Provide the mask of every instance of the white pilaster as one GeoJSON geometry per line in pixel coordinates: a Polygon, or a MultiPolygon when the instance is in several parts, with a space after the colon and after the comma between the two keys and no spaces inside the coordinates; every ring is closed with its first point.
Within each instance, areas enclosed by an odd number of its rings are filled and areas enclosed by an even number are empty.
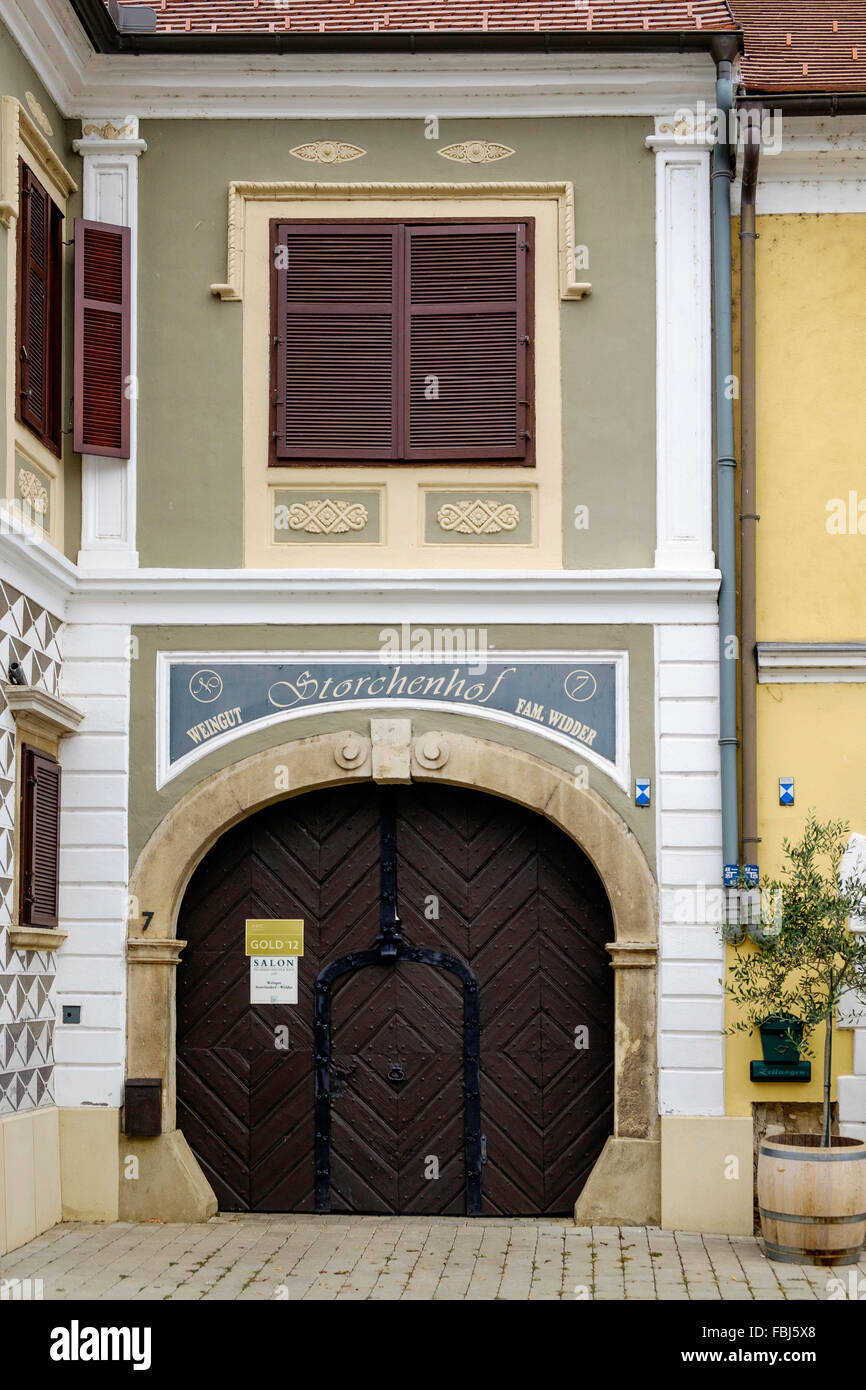
{"type": "Polygon", "coordinates": [[[130,660],[129,628],[123,625],[67,624],[61,631],[61,692],[85,712],[77,733],[61,742],[60,759],[63,772],[60,873],[60,925],[69,935],[57,959],[58,1019],[65,1003],[81,1005],[80,1025],[57,1025],[55,1032],[55,1093],[58,1106],[104,1105],[116,1107],[122,1103],[125,1041],[126,942],[128,909],[128,833],[130,660]]]}
{"type": "Polygon", "coordinates": [[[656,434],[657,514],[656,567],[671,570],[714,568],[712,544],[712,398],[710,156],[704,136],[679,113],[680,119],[656,118],[656,133],[646,141],[656,154],[656,223],[657,419],[656,434]]]}
{"type": "Polygon", "coordinates": [[[721,916],[721,787],[718,738],[719,673],[718,625],[700,624],[655,627],[656,713],[656,830],[659,897],[659,1110],[661,1115],[720,1116],[725,1114],[724,1073],[724,949],[719,931],[721,916]]]}
{"type": "Polygon", "coordinates": [[[127,117],[110,121],[102,117],[83,121],[83,137],[73,143],[75,149],[83,158],[83,218],[127,226],[131,228],[131,401],[130,456],[129,460],[84,455],[82,461],[82,531],[78,565],[87,568],[132,568],[138,565],[136,540],[137,372],[137,287],[138,159],[147,146],[138,136],[138,118],[127,117]]]}

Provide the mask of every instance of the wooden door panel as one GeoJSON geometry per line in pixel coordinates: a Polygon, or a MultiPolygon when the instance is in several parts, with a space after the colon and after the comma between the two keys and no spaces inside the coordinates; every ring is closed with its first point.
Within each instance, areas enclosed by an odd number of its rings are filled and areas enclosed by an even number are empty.
{"type": "MultiPolygon", "coordinates": [[[[613,975],[605,945],[613,935],[607,899],[593,870],[576,846],[548,822],[511,803],[455,787],[415,785],[388,790],[396,799],[398,910],[405,942],[444,952],[467,963],[478,980],[480,997],[482,1126],[489,1158],[483,1170],[484,1212],[505,1215],[567,1214],[613,1125],[613,975]],[[575,1049],[575,1027],[588,1028],[589,1047],[575,1049]]],[[[178,1120],[225,1209],[311,1211],[314,1207],[313,1022],[315,976],[332,959],[373,946],[379,927],[381,790],[361,783],[277,803],[230,830],[199,866],[184,899],[178,935],[189,940],[178,975],[178,1120]],[[243,948],[244,920],[257,917],[303,917],[306,935],[297,1006],[250,1006],[248,962],[243,948]],[[288,1050],[275,1044],[278,1026],[288,1035],[288,1050]]],[[[332,1210],[460,1215],[465,1209],[462,987],[455,975],[431,965],[407,961],[357,970],[336,982],[332,1000],[332,1210]],[[402,1067],[405,1081],[388,1081],[391,1065],[402,1067]],[[438,1162],[439,1178],[428,1177],[431,1157],[438,1162]]]]}

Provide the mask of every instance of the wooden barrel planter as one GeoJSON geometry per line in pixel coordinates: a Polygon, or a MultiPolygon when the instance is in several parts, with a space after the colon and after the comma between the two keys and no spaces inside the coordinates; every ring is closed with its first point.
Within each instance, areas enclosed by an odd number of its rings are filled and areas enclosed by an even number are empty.
{"type": "Polygon", "coordinates": [[[852,1138],[834,1137],[830,1147],[824,1146],[820,1135],[786,1133],[765,1137],[760,1144],[757,1186],[762,1229],[767,1255],[775,1261],[817,1265],[841,1265],[857,1263],[866,1235],[866,1143],[852,1138]]]}

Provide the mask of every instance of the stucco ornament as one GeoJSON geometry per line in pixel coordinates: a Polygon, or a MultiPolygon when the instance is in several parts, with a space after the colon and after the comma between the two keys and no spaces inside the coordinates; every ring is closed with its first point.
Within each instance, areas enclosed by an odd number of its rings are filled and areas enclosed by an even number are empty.
{"type": "Polygon", "coordinates": [[[302,160],[329,164],[347,162],[363,156],[367,153],[363,148],[344,142],[323,140],[297,146],[290,150],[291,155],[302,160]]]}
{"type": "MultiPolygon", "coordinates": [[[[295,503],[286,509],[289,529],[310,534],[340,534],[363,530],[368,520],[368,510],[362,503],[328,499],[321,499],[295,503]]],[[[278,529],[287,529],[279,525],[282,518],[277,516],[278,529]]],[[[285,509],[278,507],[278,513],[285,509]]]]}
{"type": "Polygon", "coordinates": [[[35,96],[30,90],[25,93],[25,98],[32,114],[37,123],[45,135],[51,137],[54,133],[53,128],[43,108],[35,96]]]}
{"type": "Polygon", "coordinates": [[[416,739],[414,748],[415,758],[420,766],[429,770],[442,769],[448,760],[450,752],[447,739],[444,733],[432,731],[424,734],[416,739]]]}
{"type": "Polygon", "coordinates": [[[135,133],[129,121],[120,126],[115,125],[112,121],[108,120],[104,124],[100,125],[89,123],[83,126],[83,136],[96,136],[105,140],[118,140],[124,137],[132,138],[135,133]]]}
{"type": "Polygon", "coordinates": [[[335,746],[333,753],[336,764],[346,770],[353,770],[359,767],[369,758],[371,745],[369,740],[356,733],[348,733],[344,739],[335,746]]]}
{"type": "Polygon", "coordinates": [[[20,469],[18,475],[18,486],[21,499],[30,503],[37,514],[44,515],[48,508],[48,493],[45,487],[34,473],[28,470],[20,469]]]}
{"type": "Polygon", "coordinates": [[[438,151],[439,155],[450,160],[475,164],[493,162],[510,157],[515,153],[514,149],[503,144],[495,143],[484,140],[474,140],[461,142],[444,147],[438,151]]]}
{"type": "Polygon", "coordinates": [[[442,530],[447,532],[456,531],[463,534],[488,535],[516,529],[520,520],[519,508],[511,503],[498,502],[494,499],[476,499],[441,505],[437,515],[437,520],[442,530]]]}

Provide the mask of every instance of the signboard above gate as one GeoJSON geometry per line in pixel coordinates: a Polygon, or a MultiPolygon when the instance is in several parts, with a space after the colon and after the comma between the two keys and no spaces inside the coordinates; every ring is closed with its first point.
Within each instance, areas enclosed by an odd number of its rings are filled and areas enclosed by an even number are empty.
{"type": "Polygon", "coordinates": [[[580,766],[594,763],[625,788],[628,784],[627,711],[627,653],[480,653],[456,660],[419,659],[413,654],[380,659],[379,653],[316,653],[159,653],[158,658],[158,787],[164,784],[197,759],[253,729],[314,714],[321,710],[440,709],[527,730],[567,748],[574,756],[576,774],[580,766]]]}

